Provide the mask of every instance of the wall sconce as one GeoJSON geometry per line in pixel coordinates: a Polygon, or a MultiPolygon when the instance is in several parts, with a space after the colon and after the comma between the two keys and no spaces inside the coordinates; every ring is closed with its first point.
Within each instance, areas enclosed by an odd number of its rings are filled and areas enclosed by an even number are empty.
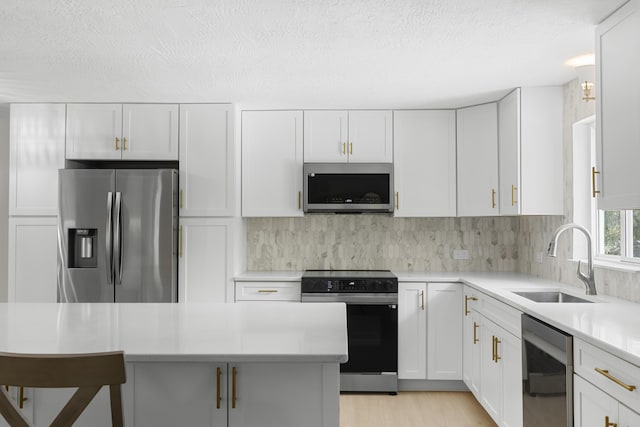
{"type": "Polygon", "coordinates": [[[582,100],[586,102],[596,99],[593,93],[594,88],[595,76],[595,68],[594,64],[588,64],[575,67],[575,69],[578,75],[578,80],[580,83],[582,88],[583,94],[582,100]]]}

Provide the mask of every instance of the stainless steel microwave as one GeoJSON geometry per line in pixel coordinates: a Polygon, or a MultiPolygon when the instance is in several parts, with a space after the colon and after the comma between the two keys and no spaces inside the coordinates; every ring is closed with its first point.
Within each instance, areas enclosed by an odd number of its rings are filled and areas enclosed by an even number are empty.
{"type": "Polygon", "coordinates": [[[303,206],[304,212],[313,213],[329,212],[334,213],[391,213],[394,209],[393,186],[393,164],[389,163],[304,163],[303,168],[303,190],[304,197],[303,206]]]}

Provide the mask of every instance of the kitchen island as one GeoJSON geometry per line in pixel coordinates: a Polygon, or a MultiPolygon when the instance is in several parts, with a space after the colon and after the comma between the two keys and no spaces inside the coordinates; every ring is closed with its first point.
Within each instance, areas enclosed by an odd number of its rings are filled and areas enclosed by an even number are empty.
{"type": "MultiPolygon", "coordinates": [[[[346,308],[342,303],[300,304],[277,303],[271,304],[0,304],[0,352],[53,354],[82,353],[123,350],[127,364],[127,381],[123,388],[123,408],[126,426],[298,426],[337,427],[339,423],[339,364],[347,361],[346,308]]],[[[73,390],[25,390],[24,412],[37,425],[47,425],[73,390]]],[[[108,391],[103,388],[79,420],[78,426],[110,426],[108,391]]]]}

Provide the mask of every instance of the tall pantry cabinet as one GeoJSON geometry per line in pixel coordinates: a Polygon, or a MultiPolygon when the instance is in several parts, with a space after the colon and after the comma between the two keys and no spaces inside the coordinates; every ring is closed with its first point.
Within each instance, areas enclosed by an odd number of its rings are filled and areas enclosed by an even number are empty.
{"type": "Polygon", "coordinates": [[[65,120],[66,108],[65,104],[12,104],[10,108],[9,215],[8,280],[8,302],[55,302],[57,285],[57,195],[58,169],[64,168],[65,154],[65,120]]]}

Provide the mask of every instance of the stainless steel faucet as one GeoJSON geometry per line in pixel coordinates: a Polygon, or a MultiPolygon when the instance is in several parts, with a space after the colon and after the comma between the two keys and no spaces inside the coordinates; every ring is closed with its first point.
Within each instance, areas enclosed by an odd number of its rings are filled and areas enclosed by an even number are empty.
{"type": "Polygon", "coordinates": [[[561,226],[556,229],[550,242],[547,253],[551,257],[556,257],[557,253],[557,244],[560,234],[565,231],[571,229],[577,229],[584,233],[586,237],[588,248],[587,254],[588,258],[587,274],[582,273],[581,268],[581,263],[579,260],[578,263],[577,274],[579,279],[585,284],[587,295],[597,295],[594,277],[592,254],[592,245],[591,236],[588,230],[582,226],[574,223],[569,223],[561,226]]]}

